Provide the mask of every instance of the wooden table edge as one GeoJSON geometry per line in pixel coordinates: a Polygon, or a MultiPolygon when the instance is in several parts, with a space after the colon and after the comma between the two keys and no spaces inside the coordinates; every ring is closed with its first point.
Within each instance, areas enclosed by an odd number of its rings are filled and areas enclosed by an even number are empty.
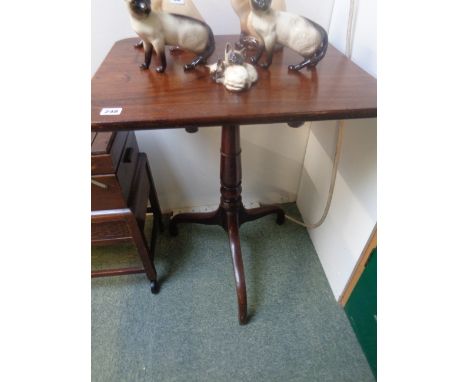
{"type": "Polygon", "coordinates": [[[211,120],[204,121],[199,119],[197,124],[190,120],[181,120],[176,124],[168,120],[151,121],[115,122],[110,121],[105,123],[91,122],[91,131],[97,132],[129,130],[141,130],[166,129],[192,127],[204,127],[228,125],[236,124],[243,125],[252,125],[297,122],[308,122],[330,120],[364,119],[377,117],[377,108],[363,109],[350,111],[348,110],[339,110],[331,112],[328,111],[323,113],[318,112],[308,115],[291,115],[286,118],[283,116],[270,116],[267,118],[262,117],[230,118],[228,116],[215,122],[211,120]]]}

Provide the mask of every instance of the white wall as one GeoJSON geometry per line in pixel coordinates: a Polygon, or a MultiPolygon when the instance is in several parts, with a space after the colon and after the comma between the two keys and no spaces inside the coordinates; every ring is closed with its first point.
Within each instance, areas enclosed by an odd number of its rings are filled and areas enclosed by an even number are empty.
{"type": "MultiPolygon", "coordinates": [[[[195,134],[189,134],[181,129],[138,132],[138,140],[140,149],[148,154],[155,179],[162,209],[166,211],[187,207],[214,205],[219,203],[219,156],[221,127],[204,127],[195,134]]],[[[308,134],[308,128],[293,129],[285,125],[279,124],[264,126],[241,126],[241,134],[243,185],[243,198],[245,202],[255,202],[274,203],[295,201],[301,174],[308,134]]]]}
{"type": "MultiPolygon", "coordinates": [[[[338,300],[377,221],[376,206],[376,178],[377,148],[376,144],[377,124],[376,119],[345,121],[342,154],[337,177],[334,196],[328,217],[322,226],[315,230],[308,230],[334,294],[338,300]]],[[[320,218],[327,199],[337,132],[336,121],[312,123],[298,195],[297,204],[306,222],[314,223],[320,218]]],[[[376,71],[376,0],[360,0],[357,8],[352,55],[352,60],[375,77],[376,71]]],[[[330,28],[330,42],[344,53],[345,50],[349,0],[336,0],[330,28]]]]}
{"type": "MultiPolygon", "coordinates": [[[[140,148],[148,154],[152,170],[156,181],[162,209],[166,211],[186,207],[217,204],[219,200],[219,163],[220,127],[201,128],[197,134],[188,134],[183,130],[166,130],[138,132],[137,137],[140,148]]],[[[241,126],[243,178],[243,198],[246,202],[257,201],[272,203],[295,201],[300,180],[309,130],[306,126],[294,130],[284,125],[267,126],[241,126]]],[[[122,0],[92,0],[92,72],[94,73],[115,41],[127,37],[135,36],[130,26],[127,11],[122,0]]],[[[239,34],[239,19],[231,8],[230,1],[196,0],[194,2],[207,23],[211,26],[215,34],[239,34]]],[[[333,0],[314,0],[306,2],[298,0],[289,0],[286,5],[290,11],[303,14],[328,27],[330,20],[333,0]]]]}
{"type": "MultiPolygon", "coordinates": [[[[353,30],[353,35],[354,43],[352,47],[352,60],[362,68],[375,77],[377,68],[376,66],[377,28],[376,20],[377,18],[377,0],[355,0],[356,6],[356,17],[353,30]]],[[[329,32],[329,37],[331,44],[344,53],[346,48],[346,39],[350,0],[335,0],[335,3],[331,20],[329,32]]]]}
{"type": "MultiPolygon", "coordinates": [[[[333,199],[328,217],[320,227],[314,230],[308,230],[334,294],[338,300],[366,243],[376,222],[376,123],[375,119],[345,121],[341,160],[338,172],[333,199]]],[[[328,195],[328,189],[331,175],[337,129],[335,120],[312,124],[297,201],[298,206],[305,221],[310,224],[320,220],[328,195]]]]}

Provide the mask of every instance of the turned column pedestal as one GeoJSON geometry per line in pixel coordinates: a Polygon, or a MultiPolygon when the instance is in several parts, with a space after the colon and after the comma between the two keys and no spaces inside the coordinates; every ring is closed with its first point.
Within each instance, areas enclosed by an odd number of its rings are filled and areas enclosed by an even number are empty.
{"type": "Polygon", "coordinates": [[[232,258],[238,303],[238,312],[239,322],[242,326],[247,323],[247,295],[240,240],[239,228],[243,223],[263,217],[270,214],[277,214],[277,223],[281,225],[285,219],[284,211],[276,206],[268,206],[246,210],[242,203],[241,193],[242,189],[241,184],[242,179],[240,137],[239,125],[224,125],[222,129],[220,169],[221,191],[220,205],[217,210],[209,213],[185,213],[176,215],[171,219],[169,228],[172,235],[177,235],[177,223],[194,223],[210,225],[219,225],[227,232],[229,241],[232,258]]]}

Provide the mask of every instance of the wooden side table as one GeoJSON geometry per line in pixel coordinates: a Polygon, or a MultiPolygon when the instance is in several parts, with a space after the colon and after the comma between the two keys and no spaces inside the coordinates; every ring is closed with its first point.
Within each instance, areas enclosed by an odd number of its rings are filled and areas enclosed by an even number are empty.
{"type": "MultiPolygon", "coordinates": [[[[156,129],[188,127],[192,129],[205,126],[222,126],[221,153],[221,201],[217,212],[205,214],[182,214],[174,216],[169,227],[172,233],[177,234],[177,224],[190,222],[203,224],[220,225],[227,231],[231,249],[238,301],[238,316],[240,324],[247,324],[247,297],[239,234],[239,225],[272,213],[277,214],[277,223],[281,224],[284,220],[284,213],[279,207],[268,207],[246,210],[242,204],[241,193],[241,156],[239,126],[245,124],[287,123],[291,126],[298,126],[307,121],[377,117],[376,80],[353,63],[333,47],[329,46],[327,54],[314,70],[299,72],[288,72],[287,65],[298,60],[297,56],[287,49],[275,54],[270,70],[259,69],[259,80],[249,91],[239,94],[231,93],[211,81],[207,68],[199,67],[191,72],[184,72],[183,64],[192,55],[185,53],[169,57],[166,72],[163,76],[153,70],[141,71],[137,66],[143,59],[143,53],[132,48],[137,39],[125,39],[115,44],[92,80],[92,131],[120,131],[144,129],[156,129]],[[118,115],[101,115],[102,108],[123,108],[118,115]]],[[[216,36],[216,50],[210,61],[224,56],[224,48],[227,42],[236,43],[238,36],[216,36]]]]}

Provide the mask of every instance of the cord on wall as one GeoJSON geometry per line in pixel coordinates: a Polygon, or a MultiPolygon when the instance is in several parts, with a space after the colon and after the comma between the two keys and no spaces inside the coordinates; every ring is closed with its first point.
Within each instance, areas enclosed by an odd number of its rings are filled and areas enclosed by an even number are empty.
{"type": "Polygon", "coordinates": [[[332,200],[335,187],[336,177],[341,154],[341,152],[343,137],[344,121],[340,120],[338,123],[338,128],[337,135],[335,152],[331,177],[327,200],[325,208],[320,219],[316,223],[310,224],[306,224],[295,219],[288,215],[284,215],[287,219],[295,223],[310,229],[314,229],[319,227],[325,220],[328,215],[332,200]]]}
{"type": "MultiPolygon", "coordinates": [[[[316,229],[323,223],[328,215],[335,187],[337,172],[342,149],[343,132],[344,126],[344,121],[340,120],[338,123],[338,128],[332,172],[326,205],[321,217],[316,223],[308,224],[302,222],[288,215],[285,215],[286,219],[309,229],[316,229]]],[[[354,36],[355,21],[357,4],[358,0],[350,0],[347,30],[346,41],[346,46],[345,53],[348,58],[351,59],[354,36]]]]}

